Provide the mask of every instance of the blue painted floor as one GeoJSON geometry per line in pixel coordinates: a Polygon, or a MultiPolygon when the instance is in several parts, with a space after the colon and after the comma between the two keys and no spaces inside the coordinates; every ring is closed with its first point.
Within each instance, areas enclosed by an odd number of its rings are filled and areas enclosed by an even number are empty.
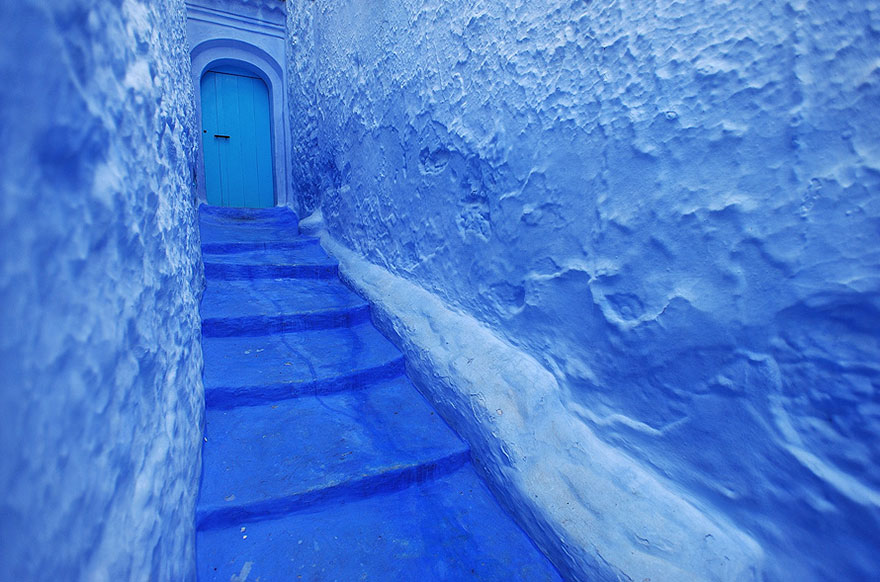
{"type": "Polygon", "coordinates": [[[235,209],[201,206],[200,222],[207,288],[201,305],[207,412],[202,478],[197,513],[197,556],[200,581],[304,581],[561,580],[555,569],[502,509],[471,466],[467,445],[450,429],[405,377],[402,354],[370,324],[368,305],[338,280],[336,262],[324,253],[317,240],[298,236],[296,215],[286,209],[235,209]]]}

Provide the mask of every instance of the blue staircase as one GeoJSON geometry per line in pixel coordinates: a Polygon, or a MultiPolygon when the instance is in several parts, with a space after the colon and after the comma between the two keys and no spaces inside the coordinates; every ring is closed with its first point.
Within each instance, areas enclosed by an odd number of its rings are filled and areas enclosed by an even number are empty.
{"type": "Polygon", "coordinates": [[[467,448],[406,379],[402,354],[371,325],[368,305],[338,281],[336,262],[325,254],[316,239],[298,236],[297,217],[287,209],[234,209],[201,206],[200,223],[207,287],[201,304],[207,414],[202,476],[197,513],[197,562],[200,581],[306,581],[561,580],[555,569],[500,507],[472,467],[467,448]]]}

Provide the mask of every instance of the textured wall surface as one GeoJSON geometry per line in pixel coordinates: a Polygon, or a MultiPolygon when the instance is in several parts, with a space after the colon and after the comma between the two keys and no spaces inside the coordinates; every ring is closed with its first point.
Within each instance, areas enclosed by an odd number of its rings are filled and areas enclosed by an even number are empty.
{"type": "Polygon", "coordinates": [[[195,133],[183,0],[101,2],[30,0],[0,3],[4,34],[0,51],[0,237],[0,410],[4,411],[0,429],[0,580],[185,580],[194,578],[194,509],[199,475],[203,397],[197,305],[202,283],[192,185],[195,133]]]}
{"type": "Polygon", "coordinates": [[[753,582],[759,579],[762,552],[756,543],[719,516],[707,515],[644,467],[601,440],[587,424],[570,421],[557,379],[531,355],[511,345],[469,314],[455,310],[423,288],[370,263],[322,231],[322,244],[339,260],[342,279],[371,303],[372,318],[379,330],[404,350],[409,378],[434,403],[442,416],[470,443],[474,463],[492,485],[498,499],[514,514],[536,543],[571,582],[589,582],[631,580],[659,582],[710,580],[753,582]]]}
{"type": "MultiPolygon", "coordinates": [[[[300,191],[300,212],[322,209],[330,234],[367,259],[420,285],[480,320],[542,363],[555,377],[565,409],[560,424],[582,424],[711,517],[730,521],[759,544],[766,556],[767,580],[865,580],[880,570],[880,345],[880,6],[875,0],[828,3],[813,1],[739,3],[526,1],[396,0],[380,4],[320,0],[288,3],[293,178],[300,191]]],[[[543,454],[563,465],[572,458],[569,450],[548,447],[543,454]]]]}

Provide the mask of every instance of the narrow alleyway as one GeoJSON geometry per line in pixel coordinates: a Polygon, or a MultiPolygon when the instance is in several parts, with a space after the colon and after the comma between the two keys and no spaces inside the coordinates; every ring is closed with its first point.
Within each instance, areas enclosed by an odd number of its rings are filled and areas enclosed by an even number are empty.
{"type": "Polygon", "coordinates": [[[201,581],[354,580],[529,580],[560,580],[557,572],[502,509],[472,468],[468,449],[407,380],[402,354],[371,325],[368,305],[338,280],[336,264],[313,238],[297,236],[297,217],[288,209],[246,210],[201,206],[200,222],[207,288],[201,305],[207,410],[202,479],[197,514],[198,571],[201,581]]]}

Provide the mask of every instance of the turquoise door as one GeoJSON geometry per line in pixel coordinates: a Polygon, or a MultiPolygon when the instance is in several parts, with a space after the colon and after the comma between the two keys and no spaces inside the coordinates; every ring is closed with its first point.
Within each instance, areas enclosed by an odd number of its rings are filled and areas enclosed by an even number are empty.
{"type": "Polygon", "coordinates": [[[201,95],[203,143],[207,197],[208,204],[220,206],[261,208],[274,206],[273,174],[270,135],[268,89],[261,79],[252,76],[212,71],[205,74],[201,82],[201,95]]]}

